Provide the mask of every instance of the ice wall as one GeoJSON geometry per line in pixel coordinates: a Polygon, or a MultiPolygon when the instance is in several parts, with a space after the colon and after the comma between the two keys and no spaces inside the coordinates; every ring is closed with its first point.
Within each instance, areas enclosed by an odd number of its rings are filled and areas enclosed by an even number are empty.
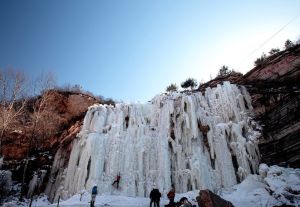
{"type": "Polygon", "coordinates": [[[148,196],[152,188],[156,187],[163,191],[168,191],[173,183],[177,192],[185,192],[191,190],[208,188],[212,190],[233,185],[242,180],[245,176],[258,170],[259,157],[258,150],[255,140],[259,135],[256,129],[256,123],[250,119],[250,114],[252,109],[250,97],[244,88],[239,88],[235,85],[226,82],[214,88],[208,88],[204,94],[198,93],[178,93],[164,94],[153,98],[150,102],[143,104],[116,104],[116,106],[96,105],[90,107],[85,117],[83,127],[74,143],[63,183],[63,194],[68,197],[85,189],[89,191],[96,182],[100,193],[134,196],[148,196]],[[117,191],[112,183],[119,172],[121,176],[120,187],[117,191]]]}

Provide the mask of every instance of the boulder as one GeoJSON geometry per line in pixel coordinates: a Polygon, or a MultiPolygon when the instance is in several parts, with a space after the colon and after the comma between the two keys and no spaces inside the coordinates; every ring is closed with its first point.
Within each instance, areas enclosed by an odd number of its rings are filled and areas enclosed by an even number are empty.
{"type": "Polygon", "coordinates": [[[198,201],[198,206],[205,207],[234,207],[232,203],[228,201],[223,199],[219,196],[215,194],[209,190],[200,190],[199,194],[200,195],[196,197],[197,203],[198,201]]]}

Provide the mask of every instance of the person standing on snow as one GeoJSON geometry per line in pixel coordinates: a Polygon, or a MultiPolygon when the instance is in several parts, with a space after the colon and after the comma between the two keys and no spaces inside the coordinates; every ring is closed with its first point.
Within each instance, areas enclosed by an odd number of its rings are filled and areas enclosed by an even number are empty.
{"type": "Polygon", "coordinates": [[[97,184],[95,184],[92,189],[92,192],[91,205],[89,206],[94,207],[95,202],[98,191],[97,190],[97,184]]]}
{"type": "Polygon", "coordinates": [[[159,207],[159,205],[161,194],[158,189],[153,189],[150,193],[150,199],[151,199],[150,203],[150,207],[152,207],[152,203],[154,203],[154,207],[159,207]]]}
{"type": "Polygon", "coordinates": [[[169,207],[175,206],[175,201],[174,203],[175,195],[175,189],[172,187],[170,191],[168,192],[167,196],[170,201],[169,203],[169,207]]]}

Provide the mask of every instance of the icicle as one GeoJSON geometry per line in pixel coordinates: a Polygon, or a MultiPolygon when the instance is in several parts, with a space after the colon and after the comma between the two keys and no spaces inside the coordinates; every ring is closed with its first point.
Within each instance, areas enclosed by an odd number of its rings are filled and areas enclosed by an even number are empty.
{"type": "Polygon", "coordinates": [[[34,172],[33,178],[30,180],[28,188],[28,192],[27,197],[30,198],[33,194],[35,190],[38,185],[38,173],[36,172],[34,172]]]}
{"type": "Polygon", "coordinates": [[[0,171],[2,169],[3,161],[3,157],[0,157],[0,171]]]}
{"type": "Polygon", "coordinates": [[[11,171],[7,170],[0,170],[0,176],[1,190],[1,194],[2,198],[6,196],[7,196],[7,194],[11,191],[12,183],[12,175],[11,171]]]}

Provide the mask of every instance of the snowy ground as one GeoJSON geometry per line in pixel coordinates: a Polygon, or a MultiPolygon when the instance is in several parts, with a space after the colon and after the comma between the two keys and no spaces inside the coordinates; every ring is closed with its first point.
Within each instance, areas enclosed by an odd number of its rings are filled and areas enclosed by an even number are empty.
{"type": "MultiPolygon", "coordinates": [[[[230,188],[221,190],[218,194],[225,199],[230,201],[237,207],[264,207],[279,206],[282,204],[286,204],[296,206],[300,206],[300,169],[285,168],[274,166],[269,167],[263,164],[260,167],[260,175],[250,175],[241,183],[230,188]]],[[[112,207],[149,207],[149,198],[106,195],[98,195],[96,199],[96,206],[99,207],[103,206],[112,207]]],[[[80,202],[80,195],[77,194],[65,201],[61,201],[59,206],[66,207],[75,206],[89,206],[90,196],[89,192],[85,192],[82,197],[80,202]]],[[[198,191],[192,191],[182,194],[176,194],[175,201],[178,201],[182,196],[187,197],[193,204],[197,204],[195,198],[198,194],[198,191]]],[[[40,207],[49,206],[57,206],[57,204],[50,204],[45,197],[42,197],[34,201],[32,206],[40,207]]],[[[23,206],[28,206],[28,202],[23,204],[11,202],[10,204],[5,204],[4,207],[23,206]]],[[[169,202],[165,194],[163,195],[161,202],[161,207],[169,202]]]]}

